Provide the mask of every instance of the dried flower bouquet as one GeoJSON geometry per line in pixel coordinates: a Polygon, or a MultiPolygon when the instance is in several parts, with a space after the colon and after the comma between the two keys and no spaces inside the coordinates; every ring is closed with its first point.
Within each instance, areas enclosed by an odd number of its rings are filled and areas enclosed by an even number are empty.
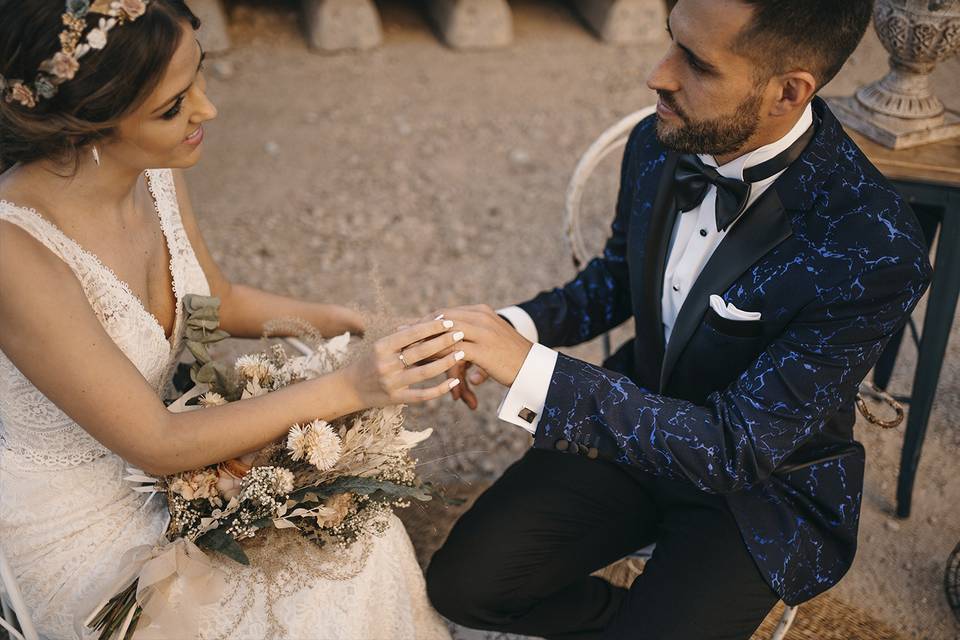
{"type": "MultiPolygon", "coordinates": [[[[413,433],[404,429],[402,406],[366,410],[331,422],[320,420],[292,425],[286,438],[254,454],[156,480],[133,468],[126,479],[137,484],[136,491],[166,494],[170,520],[164,541],[152,549],[132,554],[134,563],[88,618],[85,626],[99,632],[99,639],[131,638],[139,623],[171,621],[173,606],[166,606],[172,581],[187,574],[204,581],[202,591],[209,602],[216,590],[215,571],[199,549],[218,552],[240,563],[249,564],[241,543],[266,528],[294,529],[318,545],[338,545],[345,548],[362,536],[383,534],[387,526],[386,514],[410,504],[410,499],[429,501],[435,491],[419,480],[410,450],[431,435],[431,429],[413,433]],[[176,567],[180,564],[192,564],[190,571],[181,566],[145,587],[140,577],[163,565],[176,567]]],[[[190,374],[196,386],[169,407],[173,411],[199,410],[262,395],[333,371],[345,365],[349,333],[326,341],[315,339],[311,355],[289,356],[281,345],[238,358],[232,367],[212,359],[206,346],[229,336],[218,327],[219,299],[193,295],[185,297],[187,347],[196,359],[190,374]]],[[[181,629],[197,621],[176,621],[181,629]]]]}

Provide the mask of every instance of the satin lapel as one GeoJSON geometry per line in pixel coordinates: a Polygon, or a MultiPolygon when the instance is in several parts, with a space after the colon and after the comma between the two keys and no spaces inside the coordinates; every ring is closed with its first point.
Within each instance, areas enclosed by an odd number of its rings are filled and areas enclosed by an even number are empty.
{"type": "Polygon", "coordinates": [[[660,380],[660,392],[665,388],[675,365],[685,346],[701,322],[708,308],[710,294],[721,294],[755,262],[792,235],[792,227],[775,189],[770,187],[730,230],[705,266],[682,305],[675,323],[662,365],[660,380]]]}
{"type": "Polygon", "coordinates": [[[649,353],[655,354],[658,366],[662,360],[664,352],[664,336],[661,305],[663,281],[670,240],[676,216],[673,193],[674,174],[679,155],[670,152],[666,159],[651,214],[651,222],[646,240],[645,257],[643,264],[643,300],[642,304],[643,326],[652,347],[649,353]]]}

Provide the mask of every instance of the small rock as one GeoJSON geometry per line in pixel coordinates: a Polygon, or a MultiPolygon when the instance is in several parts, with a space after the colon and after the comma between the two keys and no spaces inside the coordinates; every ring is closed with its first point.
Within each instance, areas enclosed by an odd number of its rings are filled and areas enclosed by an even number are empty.
{"type": "Polygon", "coordinates": [[[279,155],[280,151],[280,146],[274,141],[268,141],[264,146],[264,150],[267,154],[271,156],[275,156],[279,155]]]}
{"type": "Polygon", "coordinates": [[[213,73],[215,77],[221,80],[229,80],[235,75],[235,68],[233,63],[227,60],[222,60],[216,62],[212,67],[213,73]]]}
{"type": "Polygon", "coordinates": [[[938,524],[938,520],[935,515],[930,515],[927,520],[930,525],[936,525],[938,524]]]}
{"type": "Polygon", "coordinates": [[[901,527],[899,523],[895,520],[889,519],[884,522],[888,530],[895,531],[900,531],[901,527]]]}
{"type": "Polygon", "coordinates": [[[509,153],[509,158],[512,163],[519,166],[525,166],[530,164],[531,160],[529,153],[522,149],[514,149],[509,153]]]}

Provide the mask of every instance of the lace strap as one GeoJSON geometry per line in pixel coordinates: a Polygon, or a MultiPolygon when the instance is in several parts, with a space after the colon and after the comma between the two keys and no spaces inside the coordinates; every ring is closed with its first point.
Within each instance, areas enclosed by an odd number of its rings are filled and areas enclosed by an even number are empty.
{"type": "Polygon", "coordinates": [[[179,223],[180,215],[172,169],[167,169],[146,170],[147,185],[152,197],[159,217],[165,228],[172,228],[174,222],[179,223]]]}
{"type": "Polygon", "coordinates": [[[77,243],[67,236],[57,227],[38,213],[35,209],[19,206],[4,200],[0,200],[0,219],[15,225],[25,231],[47,248],[71,268],[79,278],[89,272],[92,266],[88,256],[77,243]]]}
{"type": "Polygon", "coordinates": [[[189,267],[190,258],[193,254],[192,247],[182,223],[172,169],[158,169],[146,171],[148,187],[153,198],[159,219],[168,243],[171,259],[170,267],[173,277],[174,293],[179,303],[181,297],[180,284],[183,280],[189,267]]]}

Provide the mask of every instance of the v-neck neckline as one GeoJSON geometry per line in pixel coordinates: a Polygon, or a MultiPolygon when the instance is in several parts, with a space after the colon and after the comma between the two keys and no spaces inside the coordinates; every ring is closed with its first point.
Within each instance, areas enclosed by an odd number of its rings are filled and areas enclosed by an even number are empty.
{"type": "Polygon", "coordinates": [[[75,247],[81,253],[93,261],[120,285],[121,289],[133,299],[151,322],[170,350],[174,348],[179,330],[182,315],[177,278],[177,270],[174,263],[175,257],[170,230],[153,183],[153,178],[148,170],[144,174],[148,191],[161,228],[168,257],[168,270],[170,274],[171,290],[174,299],[175,313],[171,335],[167,336],[165,328],[159,319],[133,290],[128,283],[121,278],[95,254],[85,248],[78,242],[64,232],[53,222],[38,212],[35,208],[22,206],[7,200],[0,199],[0,204],[5,204],[30,213],[75,247]]]}

